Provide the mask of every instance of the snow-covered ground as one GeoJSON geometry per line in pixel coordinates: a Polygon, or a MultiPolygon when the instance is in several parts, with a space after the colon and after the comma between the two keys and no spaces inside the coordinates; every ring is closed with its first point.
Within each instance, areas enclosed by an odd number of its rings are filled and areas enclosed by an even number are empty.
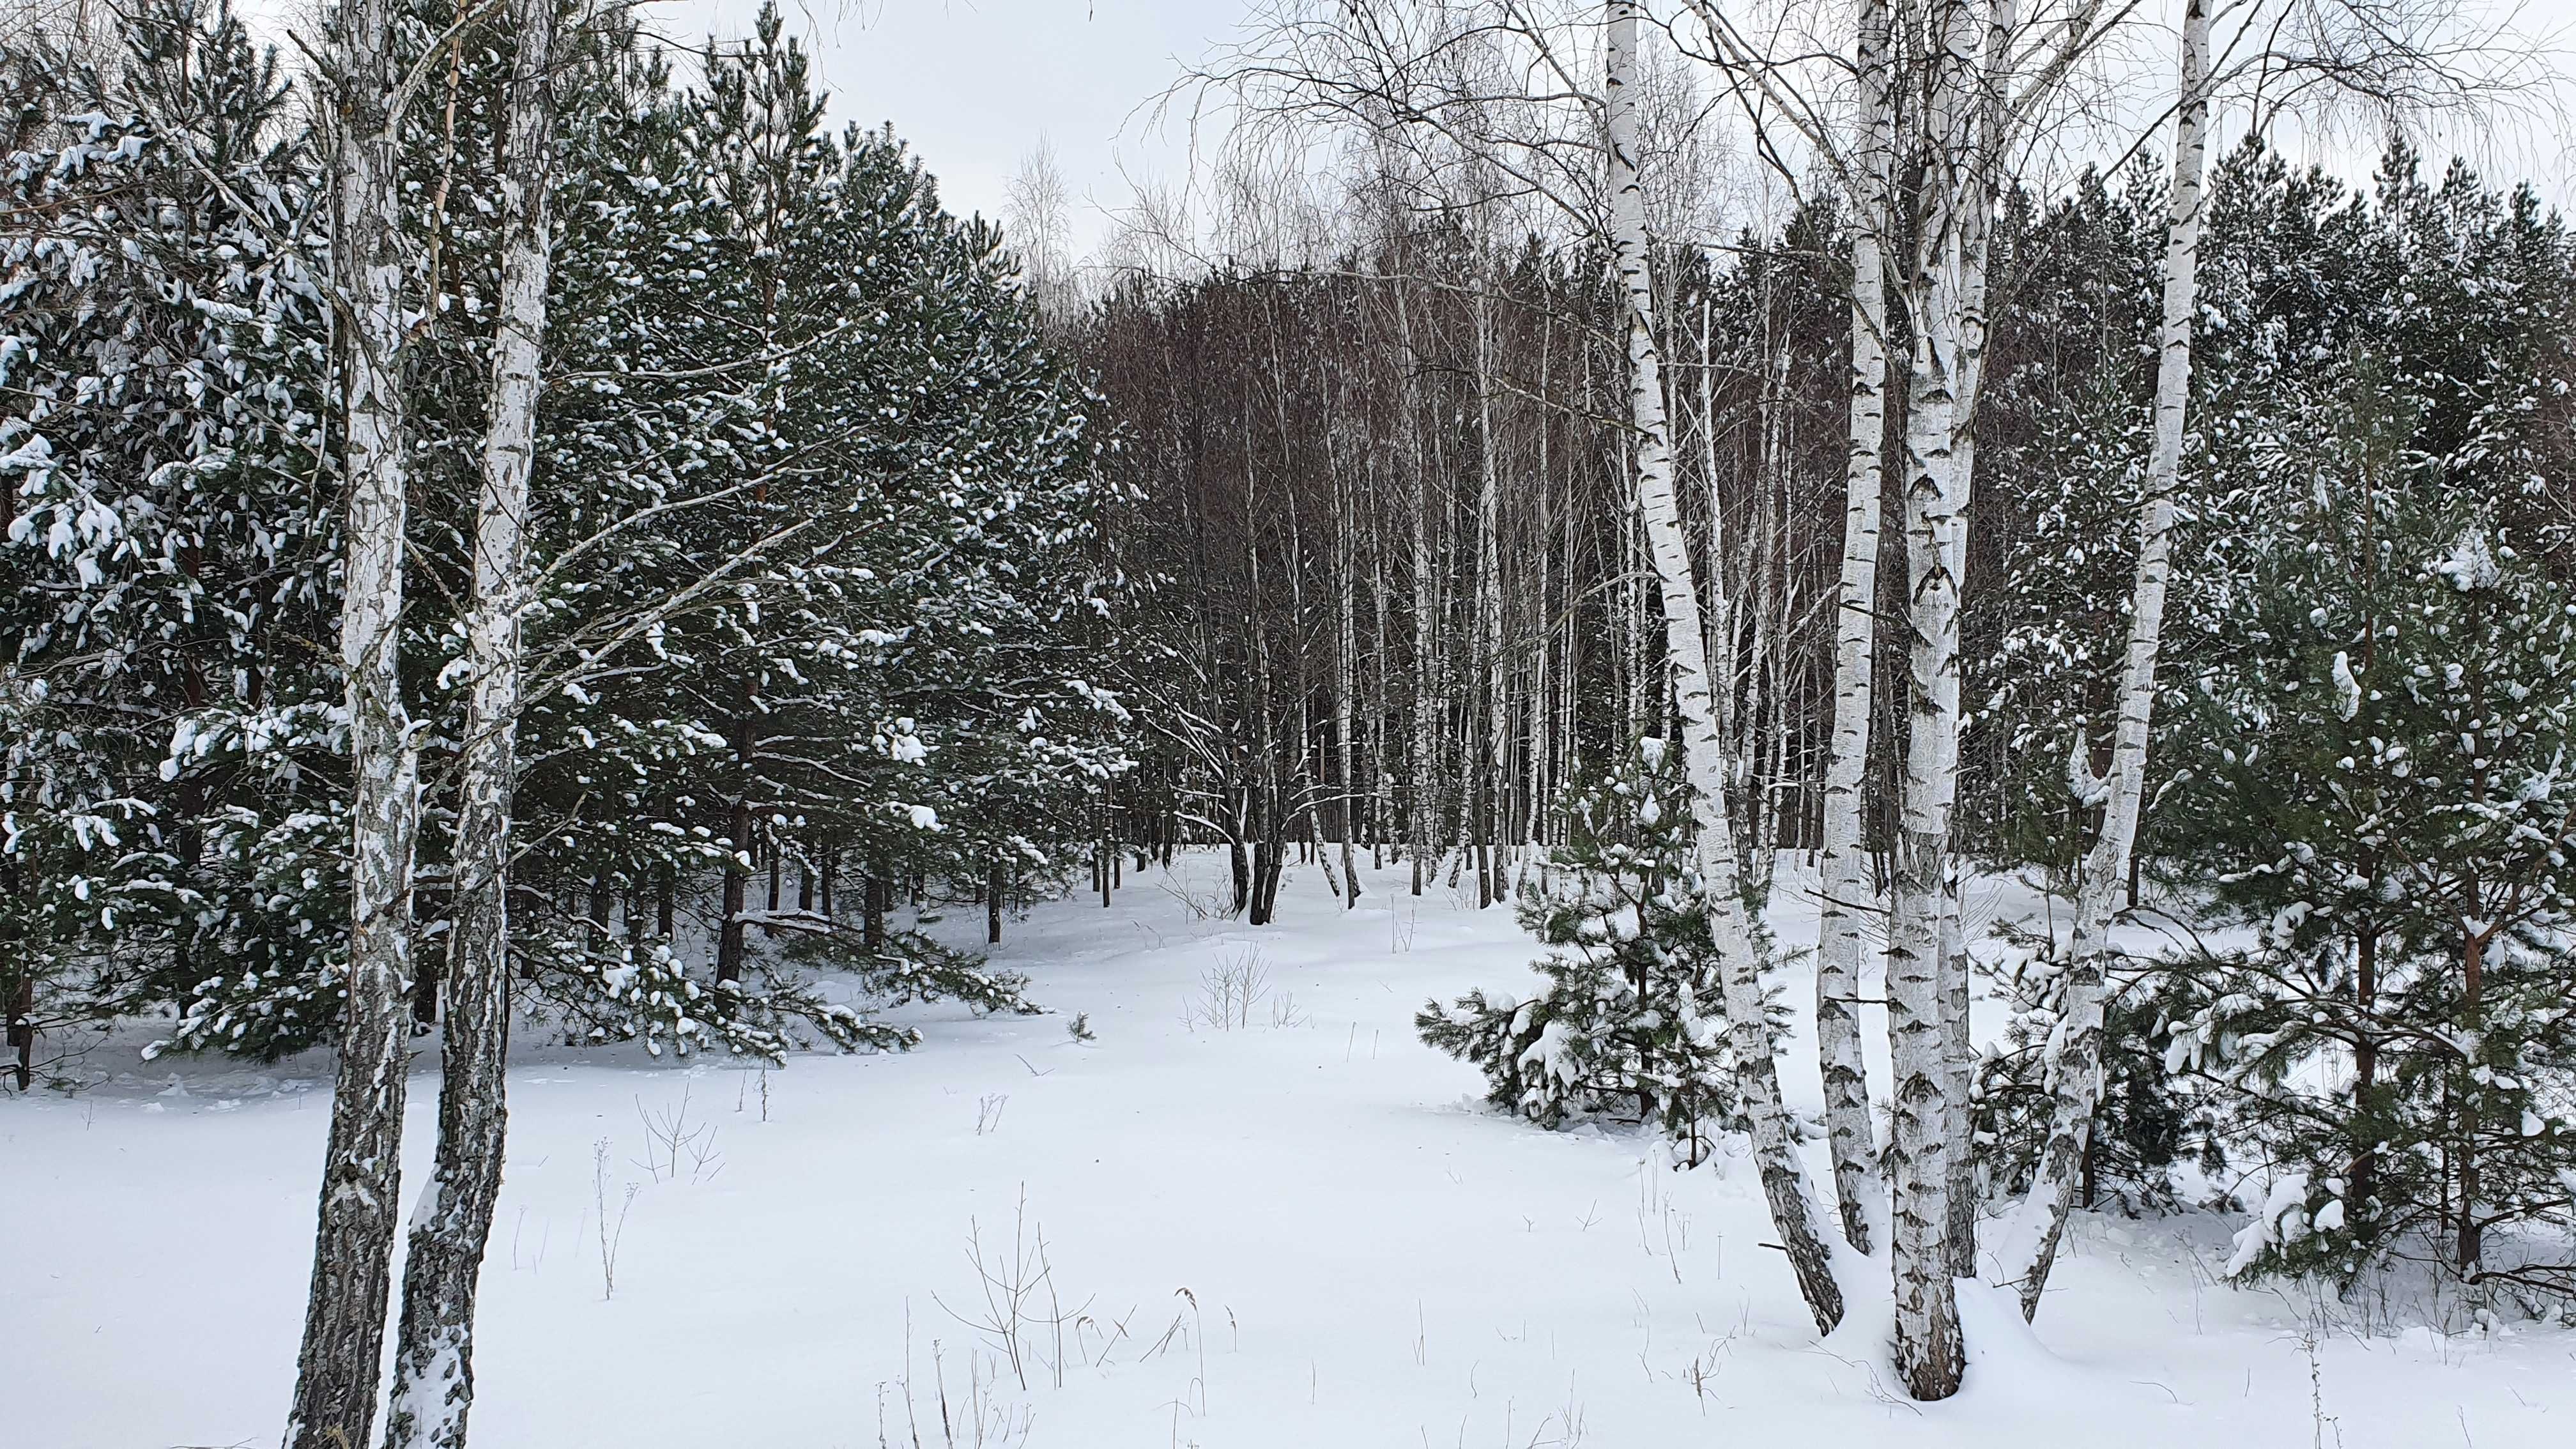
{"type": "MultiPolygon", "coordinates": [[[[1057,902],[1012,925],[1003,953],[1055,1015],[984,1020],[934,1014],[912,1055],[802,1059],[773,1072],[527,1045],[512,1073],[510,1160],[483,1290],[474,1439],[481,1446],[587,1446],[1297,1446],[1663,1446],[1706,1438],[1765,1445],[2165,1446],[2209,1437],[2249,1446],[2562,1446],[2576,1441],[2576,1335],[2541,1328],[2455,1338],[2403,1326],[2407,1307],[2359,1310],[2214,1282],[2230,1221],[2083,1219],[2035,1334],[1972,1294],[1969,1388],[1942,1406],[1905,1403],[1884,1363],[1879,1306],[1820,1342],[1767,1235],[1759,1192],[1740,1158],[1678,1174],[1639,1136],[1545,1133],[1483,1111],[1475,1072],[1419,1045],[1409,1023],[1421,1001],[1483,983],[1518,988],[1530,947],[1504,908],[1478,913],[1443,888],[1416,901],[1390,870],[1344,915],[1311,868],[1293,872],[1275,929],[1206,917],[1218,874],[1206,858],[1132,878],[1115,907],[1057,902]],[[1206,1021],[1208,975],[1253,964],[1267,989],[1227,1030],[1206,1021]],[[1024,1277],[1016,1369],[995,1323],[1011,1316],[1001,1284],[1024,1277]],[[602,1203],[615,1271],[603,1281],[602,1203]]],[[[302,1305],[327,1094],[325,1062],[267,1070],[96,1057],[116,1075],[84,1093],[0,1101],[1,1443],[16,1449],[128,1449],[271,1443],[283,1420],[302,1305]]],[[[413,1081],[406,1186],[417,1189],[433,1129],[435,1060],[425,1053],[413,1081]]],[[[1815,1107],[1813,1059],[1799,1046],[1784,1071],[1795,1103],[1815,1107]]],[[[1783,941],[1813,936],[1784,876],[1783,941]]]]}

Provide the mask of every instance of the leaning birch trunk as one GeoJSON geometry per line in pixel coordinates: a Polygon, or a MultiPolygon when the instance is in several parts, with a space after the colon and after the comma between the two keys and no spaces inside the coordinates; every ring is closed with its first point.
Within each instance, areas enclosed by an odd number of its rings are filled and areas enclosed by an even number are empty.
{"type": "Polygon", "coordinates": [[[331,272],[345,337],[343,466],[350,499],[341,637],[353,782],[350,877],[351,933],[344,1005],[306,1319],[285,1440],[290,1449],[365,1449],[372,1439],[399,1193],[399,1145],[406,1084],[411,883],[418,818],[417,759],[400,691],[398,665],[406,525],[405,424],[400,378],[405,329],[401,297],[400,200],[390,0],[350,0],[341,7],[331,58],[337,92],[331,112],[336,219],[331,272]]]}
{"type": "Polygon", "coordinates": [[[462,1449],[473,1395],[473,1334],[477,1287],[500,1183],[506,1131],[505,1069],[509,1022],[507,885],[521,687],[520,620],[528,587],[525,542],[551,254],[548,196],[555,131],[551,76],[557,0],[509,0],[507,23],[517,45],[510,85],[502,195],[504,238],[491,396],[475,531],[475,591],[465,635],[473,683],[461,767],[438,1143],[434,1171],[412,1220],[385,1449],[462,1449]]]}
{"type": "Polygon", "coordinates": [[[1949,833],[1957,780],[1960,685],[1958,669],[1958,576],[1965,490],[1957,451],[1964,286],[1960,206],[1976,185],[1961,94],[1976,60],[1967,0],[1945,0],[1929,104],[1923,122],[1931,155],[1922,184],[1929,196],[1908,292],[1914,332],[1906,442],[1905,536],[1909,573],[1909,714],[1894,855],[1886,989],[1895,1091],[1889,1163],[1897,1367],[1916,1400],[1941,1400],[1956,1392],[1965,1366],[1951,1265],[1949,1216],[1953,1075],[1947,1026],[1945,926],[1950,909],[1949,833]]]}
{"type": "Polygon", "coordinates": [[[1635,436],[1635,494],[1663,603],[1666,657],[1679,718],[1684,769],[1692,789],[1696,864],[1718,962],[1739,1088],[1773,1222],[1802,1294],[1821,1331],[1830,1332],[1843,1317],[1843,1297],[1780,1091],[1760,979],[1739,892],[1739,874],[1727,811],[1725,760],[1714,712],[1696,580],[1676,507],[1666,411],[1653,323],[1653,298],[1637,158],[1635,104],[1632,87],[1637,53],[1637,0],[1612,0],[1609,9],[1609,67],[1606,99],[1612,263],[1625,305],[1631,415],[1635,436]]]}
{"type": "Polygon", "coordinates": [[[1889,0],[1859,0],[1856,65],[1861,111],[1855,166],[1849,429],[1844,537],[1837,609],[1832,727],[1824,772],[1818,966],[1816,974],[1817,1047],[1824,1088],[1825,1118],[1844,1233],[1857,1252],[1871,1251],[1872,1223],[1885,1215],[1884,1189],[1879,1179],[1857,1002],[1865,939],[1863,916],[1875,907],[1875,887],[1862,850],[1875,660],[1877,571],[1884,467],[1887,310],[1880,228],[1888,221],[1887,174],[1892,143],[1889,92],[1889,0]]]}
{"type": "Polygon", "coordinates": [[[2114,749],[2107,779],[2092,779],[2080,740],[2069,759],[2083,803],[2104,805],[2102,828],[2084,860],[2063,1001],[2046,1074],[2052,1098],[2051,1131],[2033,1182],[1997,1246],[1998,1280],[2016,1287],[2026,1317],[2035,1316],[2079,1181],[2103,1084],[2102,1046],[2110,927],[2129,868],[2142,802],[2162,619],[2169,576],[2174,496],[2180,476],[2190,382],[2207,129],[2210,19],[2208,0],[2186,0],[2180,64],[2180,92],[2169,206],[2154,436],[2140,523],[2140,544],[2114,749]]]}

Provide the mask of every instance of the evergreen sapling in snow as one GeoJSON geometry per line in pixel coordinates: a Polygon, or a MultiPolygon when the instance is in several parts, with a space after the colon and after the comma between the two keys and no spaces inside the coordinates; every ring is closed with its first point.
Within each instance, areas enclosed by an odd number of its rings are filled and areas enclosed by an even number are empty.
{"type": "Polygon", "coordinates": [[[1662,740],[1649,738],[1628,758],[1572,788],[1562,807],[1566,838],[1524,879],[1515,905],[1520,923],[1550,949],[1532,968],[1545,983],[1526,1000],[1506,991],[1475,990],[1448,1006],[1428,1002],[1415,1021],[1426,1043],[1479,1067],[1488,1079],[1488,1101],[1554,1131],[1589,1119],[1651,1124],[1676,1142],[1688,1164],[1705,1160],[1713,1133],[1734,1125],[1733,1061],[1724,1030],[1722,989],[1692,863],[1691,818],[1681,766],[1662,740]]]}

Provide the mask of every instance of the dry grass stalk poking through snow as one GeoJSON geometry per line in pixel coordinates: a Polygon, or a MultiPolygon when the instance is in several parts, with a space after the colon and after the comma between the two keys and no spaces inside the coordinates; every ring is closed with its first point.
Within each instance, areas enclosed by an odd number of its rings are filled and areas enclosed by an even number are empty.
{"type": "MultiPolygon", "coordinates": [[[[716,1149],[717,1129],[713,1123],[690,1123],[691,1091],[685,1084],[682,1096],[674,1106],[648,1111],[638,1097],[635,1106],[646,1135],[645,1155],[640,1162],[653,1182],[676,1181],[683,1161],[689,1165],[692,1184],[710,1180],[723,1169],[723,1154],[716,1149]]],[[[766,1077],[762,1082],[764,1115],[766,1108],[766,1077]]]]}
{"type": "Polygon", "coordinates": [[[609,1218],[608,1193],[610,1140],[602,1136],[594,1145],[594,1207],[603,1284],[603,1301],[613,1299],[616,1261],[626,1218],[640,1186],[631,1182],[625,1185],[614,1222],[609,1218]]]}
{"type": "Polygon", "coordinates": [[[1265,1014],[1273,1028],[1301,1026],[1307,1018],[1291,993],[1274,992],[1272,978],[1260,947],[1249,945],[1240,947],[1201,974],[1197,995],[1184,1002],[1182,1018],[1185,1027],[1228,1031],[1249,1028],[1265,1014]]]}
{"type": "Polygon", "coordinates": [[[983,1338],[1024,1391],[1029,1387],[1030,1366],[1035,1365],[1061,1389],[1067,1362],[1066,1336],[1081,1321],[1088,1299],[1067,1312],[1057,1288],[1042,1226],[1028,1221],[1024,1188],[1015,1209],[1013,1234],[1006,1250],[997,1244],[987,1248],[978,1222],[971,1220],[967,1253],[984,1300],[980,1311],[969,1316],[934,1298],[943,1310],[983,1338]]]}
{"type": "Polygon", "coordinates": [[[928,1410],[921,1404],[913,1370],[911,1329],[907,1315],[905,1339],[905,1373],[891,1385],[900,1393],[904,1424],[899,1433],[890,1422],[885,1382],[877,1385],[878,1449],[1016,1449],[1027,1442],[1035,1415],[1028,1405],[1005,1402],[999,1395],[1001,1363],[991,1354],[973,1347],[967,1354],[966,1382],[959,1397],[952,1398],[943,1344],[934,1338],[930,1350],[933,1372],[928,1410]]]}

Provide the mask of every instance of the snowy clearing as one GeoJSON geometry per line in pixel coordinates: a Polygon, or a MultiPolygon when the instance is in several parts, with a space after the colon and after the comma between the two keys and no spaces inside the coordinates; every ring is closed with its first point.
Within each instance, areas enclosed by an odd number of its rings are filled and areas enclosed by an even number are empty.
{"type": "MultiPolygon", "coordinates": [[[[2429,1305],[2357,1308],[2216,1284],[2232,1220],[2083,1218],[2033,1338],[2012,1321],[2006,1298],[1965,1295],[1972,1359],[1965,1393],[1945,1404],[1910,1405],[1889,1378],[1884,1290],[1822,1343],[1773,1251],[1760,1195],[1741,1156],[1675,1174],[1649,1136],[1543,1132],[1485,1111],[1475,1070],[1421,1046],[1409,1022],[1421,1001],[1479,984],[1515,986],[1532,948],[1503,908],[1476,913],[1445,890],[1410,899],[1396,869],[1373,875],[1360,910],[1339,915],[1312,868],[1292,872],[1275,929],[1210,918],[1218,860],[1134,875],[1114,908],[1059,901],[1013,923],[999,960],[1031,974],[1045,1017],[924,1017],[925,1044],[909,1056],[807,1057],[770,1072],[524,1043],[511,1079],[510,1159],[483,1288],[475,1425],[482,1446],[1205,1445],[1640,1446],[1798,1430],[1893,1445],[2166,1445],[2218,1434],[2243,1445],[2560,1446],[2576,1421],[2576,1335],[2543,1328],[2461,1337],[2403,1325],[2429,1305]],[[1028,1267],[1015,1372],[968,1244],[998,1281],[1011,1279],[1015,1230],[1028,1267]],[[615,1285],[603,1284],[603,1202],[615,1285]]],[[[0,1102],[0,1236],[13,1259],[12,1347],[0,1360],[8,1444],[43,1449],[268,1443],[286,1416],[328,1100],[327,1063],[309,1057],[262,1075],[219,1061],[135,1063],[103,1049],[90,1063],[117,1074],[91,1091],[0,1102]]],[[[434,1050],[416,1055],[404,1191],[417,1194],[434,1134],[434,1050]]],[[[1782,1073],[1800,1113],[1818,1107],[1812,1052],[1793,1042],[1782,1073]]],[[[1782,940],[1812,939],[1813,919],[1783,872],[1782,940]]]]}

